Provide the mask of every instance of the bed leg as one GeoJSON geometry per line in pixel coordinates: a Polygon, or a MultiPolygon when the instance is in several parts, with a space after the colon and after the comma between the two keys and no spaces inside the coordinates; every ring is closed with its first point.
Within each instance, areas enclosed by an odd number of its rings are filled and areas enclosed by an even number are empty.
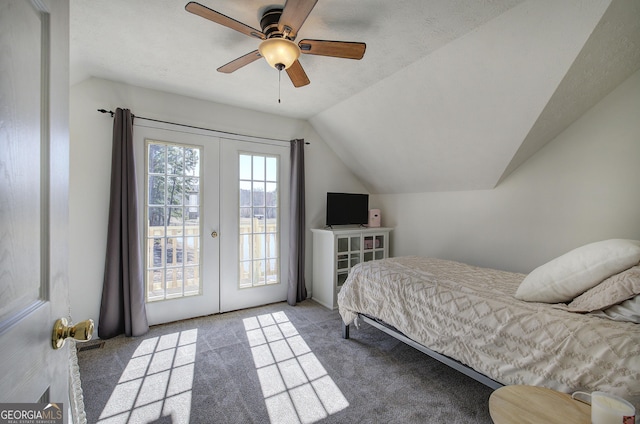
{"type": "Polygon", "coordinates": [[[342,324],[342,338],[345,339],[349,339],[349,325],[346,325],[343,321],[342,324]]]}

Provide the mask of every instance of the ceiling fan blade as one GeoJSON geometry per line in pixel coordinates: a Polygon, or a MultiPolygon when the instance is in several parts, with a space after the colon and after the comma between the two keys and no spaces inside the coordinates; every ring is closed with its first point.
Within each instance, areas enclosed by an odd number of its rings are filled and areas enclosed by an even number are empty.
{"type": "Polygon", "coordinates": [[[230,62],[224,65],[216,70],[223,73],[231,73],[239,69],[244,66],[249,64],[253,62],[261,57],[258,50],[255,50],[230,62]]]}
{"type": "Polygon", "coordinates": [[[308,85],[310,81],[307,76],[299,61],[297,59],[290,67],[286,69],[286,71],[293,84],[296,88],[308,85]]]}
{"type": "Polygon", "coordinates": [[[261,39],[265,39],[267,37],[262,32],[245,24],[209,8],[196,2],[188,2],[185,7],[187,11],[219,24],[243,33],[243,34],[261,39]]]}
{"type": "Polygon", "coordinates": [[[291,29],[289,37],[294,40],[297,33],[316,4],[318,0],[287,0],[284,7],[283,11],[278,23],[278,27],[281,32],[285,32],[285,26],[291,29]]]}
{"type": "Polygon", "coordinates": [[[366,49],[366,44],[357,42],[328,41],[324,40],[312,40],[306,39],[300,41],[299,46],[302,53],[307,54],[327,56],[342,58],[355,59],[359,60],[363,57],[366,49]]]}

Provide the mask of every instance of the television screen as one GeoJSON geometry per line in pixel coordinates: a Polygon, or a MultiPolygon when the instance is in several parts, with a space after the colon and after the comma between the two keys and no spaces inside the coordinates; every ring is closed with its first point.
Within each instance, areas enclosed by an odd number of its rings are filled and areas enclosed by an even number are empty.
{"type": "Polygon", "coordinates": [[[368,223],[368,194],[337,193],[327,192],[326,217],[326,226],[341,225],[354,225],[352,224],[365,225],[368,223]]]}

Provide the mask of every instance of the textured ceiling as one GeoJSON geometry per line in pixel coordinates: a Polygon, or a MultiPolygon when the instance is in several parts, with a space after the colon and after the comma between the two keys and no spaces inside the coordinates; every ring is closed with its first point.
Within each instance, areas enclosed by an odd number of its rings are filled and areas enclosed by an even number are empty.
{"type": "Polygon", "coordinates": [[[640,68],[640,1],[622,0],[612,2],[562,81],[535,123],[504,173],[503,178],[507,176],[534,153],[555,137],[574,121],[632,74],[640,68]]]}
{"type": "MultiPolygon", "coordinates": [[[[304,55],[300,60],[312,84],[295,90],[284,73],[281,90],[282,104],[278,104],[278,74],[261,59],[229,75],[216,72],[218,67],[257,48],[258,41],[184,11],[186,1],[166,0],[71,0],[71,84],[92,76],[294,118],[308,119],[316,130],[372,192],[400,192],[491,188],[640,66],[639,1],[633,0],[596,0],[443,0],[355,1],[320,0],[298,34],[298,40],[305,38],[366,42],[368,50],[361,61],[304,55]]],[[[204,5],[258,29],[260,12],[274,3],[260,0],[235,1],[200,0],[204,5]]]]}
{"type": "Polygon", "coordinates": [[[373,193],[388,193],[491,189],[621,82],[640,68],[640,2],[627,0],[601,1],[554,1],[536,0],[522,3],[483,25],[339,104],[309,119],[314,127],[373,193]]]}
{"type": "MultiPolygon", "coordinates": [[[[427,2],[416,0],[350,2],[341,0],[319,0],[297,36],[298,41],[305,38],[364,42],[368,45],[364,58],[360,61],[307,55],[303,55],[300,61],[311,81],[310,85],[296,89],[283,73],[282,90],[282,103],[278,105],[278,74],[261,59],[231,74],[215,72],[218,67],[257,48],[259,41],[184,11],[186,1],[166,0],[113,0],[105,1],[71,0],[71,84],[93,76],[186,95],[227,104],[298,118],[308,118],[366,88],[497,16],[522,0],[434,0],[427,2]]],[[[262,0],[231,1],[223,0],[199,0],[206,6],[255,28],[259,28],[259,13],[274,2],[262,0]]]]}

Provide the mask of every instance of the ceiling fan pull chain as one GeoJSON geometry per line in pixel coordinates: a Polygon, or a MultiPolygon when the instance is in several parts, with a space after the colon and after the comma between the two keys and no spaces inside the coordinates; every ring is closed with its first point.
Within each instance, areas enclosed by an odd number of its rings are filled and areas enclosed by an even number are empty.
{"type": "Polygon", "coordinates": [[[278,102],[280,105],[281,101],[281,72],[283,71],[279,70],[278,73],[278,102]]]}

